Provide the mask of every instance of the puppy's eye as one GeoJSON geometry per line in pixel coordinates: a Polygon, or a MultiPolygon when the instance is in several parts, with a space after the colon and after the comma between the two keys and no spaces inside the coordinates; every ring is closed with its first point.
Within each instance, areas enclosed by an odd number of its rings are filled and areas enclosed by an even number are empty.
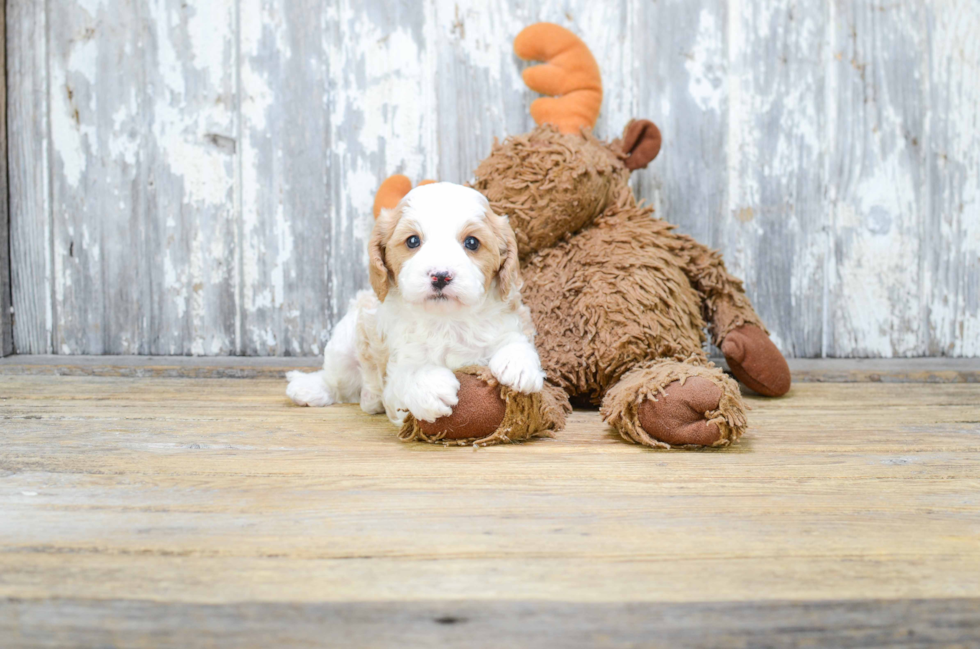
{"type": "Polygon", "coordinates": [[[406,244],[408,248],[413,249],[418,247],[421,243],[420,238],[416,235],[412,235],[406,240],[406,244]]]}
{"type": "Polygon", "coordinates": [[[464,247],[469,250],[474,251],[478,249],[480,245],[480,241],[476,238],[472,236],[468,236],[464,241],[464,247]]]}

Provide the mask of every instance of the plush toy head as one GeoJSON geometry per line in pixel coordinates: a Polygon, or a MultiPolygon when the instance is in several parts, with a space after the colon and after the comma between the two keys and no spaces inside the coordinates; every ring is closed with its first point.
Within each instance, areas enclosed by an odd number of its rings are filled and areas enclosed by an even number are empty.
{"type": "Polygon", "coordinates": [[[606,144],[591,134],[602,99],[602,85],[598,67],[588,47],[576,36],[558,25],[539,23],[526,28],[515,39],[514,50],[523,59],[547,62],[526,69],[522,77],[530,88],[552,96],[536,99],[531,106],[531,113],[539,127],[527,135],[510,138],[502,144],[496,142],[491,154],[476,170],[474,187],[487,196],[496,212],[508,215],[517,237],[522,258],[540,249],[550,247],[564,236],[586,226],[609,206],[627,186],[630,172],[646,166],[659,152],[662,137],[656,126],[648,120],[633,120],[627,126],[622,139],[606,144]]]}

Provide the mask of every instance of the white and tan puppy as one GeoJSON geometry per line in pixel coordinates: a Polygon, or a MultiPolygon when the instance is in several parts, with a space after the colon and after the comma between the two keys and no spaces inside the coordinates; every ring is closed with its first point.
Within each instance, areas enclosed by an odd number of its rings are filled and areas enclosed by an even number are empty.
{"type": "Polygon", "coordinates": [[[450,183],[435,183],[414,188],[391,210],[382,210],[371,234],[369,246],[371,291],[359,292],[325,348],[324,370],[315,373],[289,372],[287,394],[298,405],[320,406],[357,401],[367,413],[386,412],[391,421],[400,426],[408,413],[429,422],[451,414],[460,384],[452,371],[470,365],[486,365],[499,382],[525,394],[542,390],[544,375],[533,342],[533,327],[528,309],[522,304],[516,240],[507,220],[493,213],[482,193],[450,183]]]}

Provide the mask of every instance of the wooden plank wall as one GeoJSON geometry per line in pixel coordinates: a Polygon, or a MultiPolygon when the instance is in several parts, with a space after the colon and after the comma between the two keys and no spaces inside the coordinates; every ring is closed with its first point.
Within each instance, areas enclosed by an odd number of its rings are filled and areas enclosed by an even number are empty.
{"type": "Polygon", "coordinates": [[[8,0],[13,287],[17,352],[73,354],[316,355],[356,289],[367,287],[365,251],[373,189],[390,172],[464,182],[495,138],[530,129],[529,93],[509,43],[522,26],[541,19],[561,23],[580,33],[598,57],[607,91],[597,133],[613,138],[632,116],[649,117],[663,128],[666,148],[651,168],[634,176],[636,190],[679,228],[724,251],[785,353],[792,356],[979,356],[980,344],[980,6],[973,0],[882,2],[878,0],[619,0],[615,2],[484,0],[68,0],[58,3],[8,0]]]}
{"type": "MultiPolygon", "coordinates": [[[[6,95],[6,73],[0,73],[0,358],[9,355],[13,352],[10,274],[7,172],[6,95]]],[[[5,6],[0,2],[0,71],[6,71],[5,18],[5,6]]]]}

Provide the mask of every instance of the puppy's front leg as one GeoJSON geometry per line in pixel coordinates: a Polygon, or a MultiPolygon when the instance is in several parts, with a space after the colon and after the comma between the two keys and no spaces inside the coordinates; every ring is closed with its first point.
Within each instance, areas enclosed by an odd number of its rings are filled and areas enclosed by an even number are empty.
{"type": "Polygon", "coordinates": [[[457,394],[460,384],[454,373],[445,367],[433,366],[419,366],[399,367],[389,368],[389,376],[384,391],[384,404],[390,420],[400,426],[409,412],[418,420],[432,422],[439,418],[452,414],[452,409],[458,402],[457,394]]]}
{"type": "Polygon", "coordinates": [[[489,368],[494,377],[502,384],[525,394],[540,392],[543,388],[544,373],[541,367],[539,356],[533,345],[523,336],[516,336],[503,343],[492,356],[489,363],[489,368]]]}

